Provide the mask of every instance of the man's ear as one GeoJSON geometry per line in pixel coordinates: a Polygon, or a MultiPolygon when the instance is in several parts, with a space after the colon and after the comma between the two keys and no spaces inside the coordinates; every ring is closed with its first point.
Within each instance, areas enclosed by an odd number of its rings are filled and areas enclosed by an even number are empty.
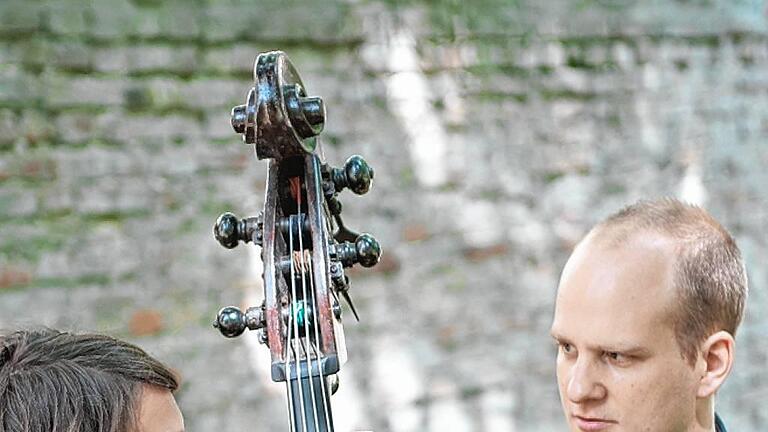
{"type": "Polygon", "coordinates": [[[734,360],[734,352],[735,342],[733,337],[729,332],[723,331],[718,331],[705,340],[701,346],[701,356],[698,361],[700,364],[701,376],[698,389],[697,396],[701,398],[705,398],[714,394],[725,381],[731,370],[734,360]]]}

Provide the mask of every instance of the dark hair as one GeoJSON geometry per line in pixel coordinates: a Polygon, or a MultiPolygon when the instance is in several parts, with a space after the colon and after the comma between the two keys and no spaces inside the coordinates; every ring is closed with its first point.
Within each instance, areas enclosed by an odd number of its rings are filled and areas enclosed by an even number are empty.
{"type": "Polygon", "coordinates": [[[748,288],[747,277],[740,251],[733,238],[726,229],[702,208],[669,198],[649,201],[640,201],[617,212],[596,226],[595,233],[598,237],[607,237],[612,244],[619,245],[638,233],[655,232],[675,241],[677,245],[677,256],[675,264],[675,282],[678,299],[678,304],[672,318],[677,341],[683,355],[691,364],[695,361],[698,345],[716,331],[724,330],[735,336],[736,331],[743,317],[748,288]]]}
{"type": "Polygon", "coordinates": [[[172,371],[137,346],[105,335],[68,333],[50,329],[18,330],[0,337],[0,432],[128,432],[136,425],[138,402],[143,384],[152,385],[174,391],[178,388],[178,380],[172,371]]]}

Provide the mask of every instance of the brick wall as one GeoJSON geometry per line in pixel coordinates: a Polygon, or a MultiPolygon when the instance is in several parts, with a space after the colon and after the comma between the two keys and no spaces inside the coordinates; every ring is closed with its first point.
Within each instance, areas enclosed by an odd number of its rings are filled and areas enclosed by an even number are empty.
{"type": "Polygon", "coordinates": [[[286,419],[281,387],[265,380],[266,352],[251,339],[225,340],[208,325],[219,306],[259,301],[257,249],[225,251],[211,238],[211,225],[220,212],[255,213],[261,205],[265,168],[229,129],[229,109],[244,99],[256,53],[273,48],[286,50],[312,93],[323,96],[329,112],[324,137],[327,158],[338,165],[351,153],[362,153],[376,168],[376,185],[368,196],[343,200],[350,225],[375,233],[385,247],[385,260],[375,272],[355,274],[352,290],[364,321],[346,325],[350,355],[334,405],[340,430],[413,431],[564,430],[552,369],[554,351],[547,335],[557,277],[571,247],[595,221],[637,198],[672,194],[701,202],[734,233],[746,257],[752,289],[735,369],[718,400],[718,408],[734,430],[762,430],[768,423],[762,400],[768,397],[766,295],[768,180],[768,31],[762,2],[751,0],[626,1],[618,0],[551,1],[291,2],[114,0],[94,1],[4,1],[0,3],[0,328],[32,324],[105,332],[134,341],[179,369],[185,380],[179,399],[190,431],[236,428],[282,430],[286,419]]]}

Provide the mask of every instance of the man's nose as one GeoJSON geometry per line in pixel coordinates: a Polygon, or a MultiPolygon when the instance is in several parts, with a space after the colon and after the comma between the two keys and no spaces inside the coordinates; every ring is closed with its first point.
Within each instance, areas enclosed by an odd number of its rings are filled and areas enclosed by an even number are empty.
{"type": "Polygon", "coordinates": [[[566,389],[568,399],[574,403],[581,403],[591,400],[599,400],[605,398],[607,392],[606,388],[599,378],[599,374],[597,370],[598,366],[594,364],[588,359],[579,359],[574,364],[571,370],[571,375],[566,389]]]}

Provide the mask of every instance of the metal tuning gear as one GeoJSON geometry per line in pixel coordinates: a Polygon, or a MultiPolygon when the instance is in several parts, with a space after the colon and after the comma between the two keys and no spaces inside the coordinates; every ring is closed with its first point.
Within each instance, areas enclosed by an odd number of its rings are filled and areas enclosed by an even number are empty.
{"type": "Polygon", "coordinates": [[[234,248],[241,242],[252,242],[260,246],[263,240],[263,212],[255,217],[241,219],[229,212],[225,212],[218,217],[214,225],[213,231],[215,239],[224,247],[230,249],[234,248]]]}
{"type": "MultiPolygon", "coordinates": [[[[240,336],[246,329],[253,330],[263,329],[266,325],[266,321],[263,304],[261,307],[250,307],[244,314],[239,308],[232,306],[222,308],[218,313],[213,325],[213,327],[218,329],[224,336],[230,338],[240,336]]],[[[266,343],[266,339],[261,342],[266,343]]]]}
{"type": "Polygon", "coordinates": [[[348,158],[342,168],[336,168],[326,164],[322,167],[323,179],[323,189],[328,207],[336,226],[333,236],[336,241],[343,242],[347,241],[354,242],[360,234],[346,227],[341,215],[343,208],[342,204],[338,198],[338,193],[346,188],[358,195],[366,194],[370,190],[374,176],[374,170],[361,155],[353,155],[348,158]]]}
{"type": "Polygon", "coordinates": [[[331,246],[330,255],[332,260],[336,260],[342,263],[346,267],[350,267],[355,264],[359,264],[364,267],[371,267],[375,265],[379,262],[381,254],[381,248],[379,242],[371,235],[367,233],[359,234],[354,243],[350,242],[339,243],[331,246]]]}
{"type": "Polygon", "coordinates": [[[343,168],[325,168],[329,171],[329,176],[335,187],[335,192],[341,192],[344,188],[348,188],[357,195],[363,195],[369,191],[374,175],[374,170],[360,155],[353,155],[347,159],[343,168]]]}

